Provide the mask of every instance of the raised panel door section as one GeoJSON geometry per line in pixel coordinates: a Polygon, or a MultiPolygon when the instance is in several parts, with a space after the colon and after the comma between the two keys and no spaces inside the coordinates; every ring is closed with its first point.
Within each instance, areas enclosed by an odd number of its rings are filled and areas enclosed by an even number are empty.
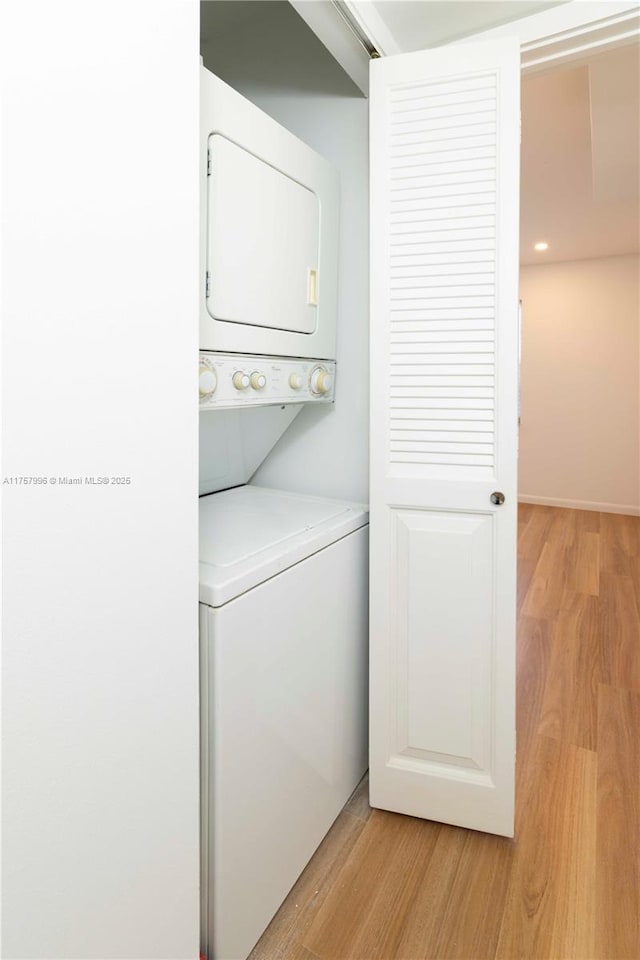
{"type": "Polygon", "coordinates": [[[491,697],[493,634],[493,603],[491,585],[494,517],[490,514],[454,514],[435,511],[393,510],[396,588],[395,595],[396,608],[391,613],[391,622],[395,624],[396,669],[393,677],[396,725],[388,762],[402,769],[427,769],[440,776],[469,780],[473,783],[491,784],[491,697]],[[449,585],[456,580],[462,602],[452,602],[449,585]]]}

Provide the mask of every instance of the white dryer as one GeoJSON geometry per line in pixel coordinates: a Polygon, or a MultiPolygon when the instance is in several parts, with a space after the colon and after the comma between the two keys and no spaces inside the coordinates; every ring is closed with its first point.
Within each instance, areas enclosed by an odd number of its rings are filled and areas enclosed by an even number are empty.
{"type": "Polygon", "coordinates": [[[201,194],[202,198],[201,247],[200,346],[202,350],[335,360],[339,207],[339,183],[337,171],[327,161],[240,94],[202,66],[201,71],[201,194]]]}
{"type": "Polygon", "coordinates": [[[247,485],[200,498],[200,621],[201,643],[203,868],[202,951],[209,960],[245,960],[364,773],[367,765],[367,510],[360,506],[247,485]]]}

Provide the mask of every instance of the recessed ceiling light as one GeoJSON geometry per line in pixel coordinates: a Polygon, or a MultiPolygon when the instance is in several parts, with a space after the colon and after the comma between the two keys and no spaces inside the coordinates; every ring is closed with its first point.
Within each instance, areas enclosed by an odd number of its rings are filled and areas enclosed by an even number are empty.
{"type": "Polygon", "coordinates": [[[539,242],[534,245],[534,249],[537,251],[544,251],[548,249],[550,245],[546,242],[539,242]]]}

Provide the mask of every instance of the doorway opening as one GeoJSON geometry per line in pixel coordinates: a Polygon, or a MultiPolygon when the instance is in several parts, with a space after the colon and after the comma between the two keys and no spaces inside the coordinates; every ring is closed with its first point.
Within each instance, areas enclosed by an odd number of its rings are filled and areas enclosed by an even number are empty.
{"type": "Polygon", "coordinates": [[[519,499],[524,502],[633,515],[640,515],[640,316],[638,305],[640,234],[639,183],[640,48],[636,43],[522,78],[521,258],[522,342],[519,474],[519,499]]]}

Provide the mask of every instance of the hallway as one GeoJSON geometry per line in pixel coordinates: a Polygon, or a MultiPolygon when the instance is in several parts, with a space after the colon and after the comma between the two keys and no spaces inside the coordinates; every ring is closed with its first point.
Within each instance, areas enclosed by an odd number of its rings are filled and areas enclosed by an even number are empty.
{"type": "Polygon", "coordinates": [[[516,839],[510,840],[368,808],[365,781],[351,799],[251,955],[250,960],[576,960],[637,960],[640,956],[640,518],[521,504],[519,509],[517,774],[516,839]]]}

